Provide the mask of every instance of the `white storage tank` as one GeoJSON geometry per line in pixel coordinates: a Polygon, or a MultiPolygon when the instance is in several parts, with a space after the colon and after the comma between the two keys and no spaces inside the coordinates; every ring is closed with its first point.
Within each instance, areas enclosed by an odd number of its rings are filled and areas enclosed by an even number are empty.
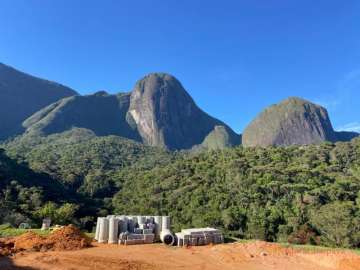
{"type": "Polygon", "coordinates": [[[162,230],[170,230],[170,216],[162,216],[162,230]]]}
{"type": "Polygon", "coordinates": [[[118,228],[119,220],[114,217],[110,217],[112,218],[109,218],[109,236],[108,243],[110,244],[114,244],[118,242],[118,228]]]}
{"type": "Polygon", "coordinates": [[[100,226],[99,231],[99,237],[98,242],[100,243],[104,243],[108,241],[109,227],[109,220],[106,218],[100,218],[100,223],[99,221],[100,226]]]}

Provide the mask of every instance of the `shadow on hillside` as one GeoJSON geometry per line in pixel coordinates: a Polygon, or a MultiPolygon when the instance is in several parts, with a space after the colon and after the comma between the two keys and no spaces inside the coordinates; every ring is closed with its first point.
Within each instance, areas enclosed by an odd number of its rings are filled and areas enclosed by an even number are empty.
{"type": "Polygon", "coordinates": [[[0,269],[3,270],[39,270],[39,269],[31,267],[25,266],[24,267],[20,266],[15,266],[12,260],[8,257],[0,257],[0,269]]]}
{"type": "Polygon", "coordinates": [[[30,168],[28,164],[24,162],[20,163],[13,158],[11,158],[6,154],[5,150],[0,148],[0,170],[4,179],[0,185],[0,190],[2,186],[9,185],[14,178],[19,184],[25,187],[42,187],[46,192],[47,199],[51,200],[55,200],[58,198],[67,198],[69,191],[64,187],[62,183],[50,176],[49,174],[45,173],[36,172],[30,168]]]}

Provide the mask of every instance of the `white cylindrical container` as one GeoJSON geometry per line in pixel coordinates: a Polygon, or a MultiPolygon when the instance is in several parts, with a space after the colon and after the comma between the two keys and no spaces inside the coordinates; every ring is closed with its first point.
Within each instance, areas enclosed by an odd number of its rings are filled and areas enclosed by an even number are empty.
{"type": "Polygon", "coordinates": [[[108,243],[110,244],[114,244],[118,242],[118,226],[119,220],[114,217],[111,217],[109,220],[109,234],[108,243]]]}
{"type": "Polygon", "coordinates": [[[152,216],[147,216],[146,219],[147,220],[146,223],[148,223],[153,224],[154,222],[154,217],[152,216]]]}
{"type": "Polygon", "coordinates": [[[128,220],[126,217],[122,219],[121,222],[120,232],[123,233],[127,232],[128,230],[128,220]]]}
{"type": "Polygon", "coordinates": [[[109,229],[109,220],[106,218],[100,218],[100,224],[98,242],[100,243],[104,243],[108,241],[109,229]]]}
{"type": "Polygon", "coordinates": [[[155,236],[156,240],[160,240],[160,235],[162,227],[162,216],[156,216],[154,217],[155,229],[155,236]]]}
{"type": "Polygon", "coordinates": [[[138,216],[138,224],[145,224],[146,222],[146,217],[144,216],[138,216]]]}
{"type": "Polygon", "coordinates": [[[170,217],[168,216],[162,216],[162,231],[165,230],[170,230],[170,217]]]}
{"type": "Polygon", "coordinates": [[[96,230],[94,239],[97,240],[99,239],[100,225],[100,217],[98,217],[97,220],[96,226],[96,230]]]}
{"type": "Polygon", "coordinates": [[[127,222],[127,231],[130,233],[134,233],[134,229],[135,227],[133,219],[129,219],[127,222]]]}
{"type": "Polygon", "coordinates": [[[133,221],[135,227],[137,223],[138,225],[138,216],[132,216],[132,219],[133,221]]]}

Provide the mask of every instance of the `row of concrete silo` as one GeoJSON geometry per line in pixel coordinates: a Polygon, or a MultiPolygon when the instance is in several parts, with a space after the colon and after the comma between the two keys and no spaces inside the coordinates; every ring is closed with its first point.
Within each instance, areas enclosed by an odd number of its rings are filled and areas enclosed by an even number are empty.
{"type": "Polygon", "coordinates": [[[97,220],[95,239],[100,243],[104,243],[115,244],[115,243],[128,245],[139,244],[145,244],[152,243],[156,241],[161,241],[167,245],[173,245],[175,241],[175,237],[170,230],[170,216],[131,216],[123,215],[115,216],[99,217],[97,220]]]}

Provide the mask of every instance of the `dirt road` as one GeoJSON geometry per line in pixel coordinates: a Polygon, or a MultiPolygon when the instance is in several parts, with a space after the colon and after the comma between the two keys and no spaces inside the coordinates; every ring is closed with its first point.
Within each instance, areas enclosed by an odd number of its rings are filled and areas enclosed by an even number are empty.
{"type": "Polygon", "coordinates": [[[5,270],[21,269],[26,270],[87,270],[91,269],[102,270],[145,269],[143,270],[162,269],[167,270],[172,269],[213,270],[217,269],[226,270],[240,269],[255,270],[360,270],[360,256],[350,252],[311,252],[281,247],[277,244],[272,244],[258,241],[244,244],[237,243],[212,246],[185,248],[167,247],[160,244],[131,246],[103,245],[94,243],[94,247],[75,251],[43,252],[19,254],[13,259],[0,259],[0,269],[5,270]]]}

